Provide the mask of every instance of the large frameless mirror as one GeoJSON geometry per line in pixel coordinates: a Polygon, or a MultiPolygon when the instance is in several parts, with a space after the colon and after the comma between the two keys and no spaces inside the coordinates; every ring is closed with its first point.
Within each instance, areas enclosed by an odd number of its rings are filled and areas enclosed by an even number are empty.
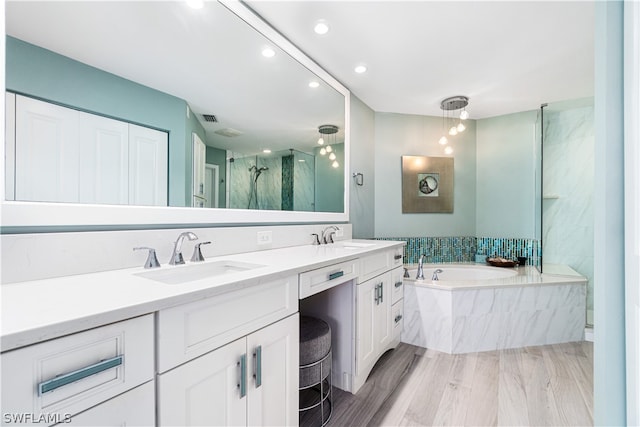
{"type": "Polygon", "coordinates": [[[243,6],[235,2],[206,2],[203,8],[195,11],[182,2],[11,2],[6,2],[6,116],[4,225],[42,225],[171,223],[348,221],[346,175],[348,144],[348,91],[243,6]],[[179,221],[173,208],[181,208],[179,221]]]}

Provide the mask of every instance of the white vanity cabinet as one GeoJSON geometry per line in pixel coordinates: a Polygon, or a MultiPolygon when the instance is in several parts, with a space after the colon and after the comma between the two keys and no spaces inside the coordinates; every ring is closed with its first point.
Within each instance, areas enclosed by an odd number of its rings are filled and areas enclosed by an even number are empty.
{"type": "Polygon", "coordinates": [[[257,426],[296,425],[298,416],[298,358],[299,316],[298,313],[215,350],[159,376],[158,386],[159,425],[166,426],[176,425],[187,426],[212,425],[231,426],[257,426]]]}
{"type": "Polygon", "coordinates": [[[397,346],[399,342],[402,329],[402,305],[403,301],[402,274],[402,246],[395,249],[376,253],[360,258],[360,278],[356,286],[356,326],[355,366],[351,392],[355,393],[364,383],[371,370],[381,355],[386,351],[397,346]]]}
{"type": "Polygon", "coordinates": [[[198,301],[158,311],[158,403],[159,425],[292,425],[297,423],[298,411],[298,372],[299,326],[297,276],[291,276],[245,287],[198,301]]]}
{"type": "Polygon", "coordinates": [[[120,404],[130,407],[129,412],[119,414],[120,419],[134,425],[142,418],[154,421],[154,412],[136,413],[137,393],[129,395],[125,392],[148,382],[153,390],[154,367],[154,338],[153,315],[146,315],[2,353],[2,401],[3,423],[22,424],[51,424],[64,421],[66,417],[73,419],[77,414],[86,411],[81,424],[104,424],[99,411],[90,409],[105,403],[118,396],[120,404]],[[5,418],[22,414],[32,414],[35,418],[21,423],[5,418]],[[33,422],[36,418],[43,421],[33,422]]]}

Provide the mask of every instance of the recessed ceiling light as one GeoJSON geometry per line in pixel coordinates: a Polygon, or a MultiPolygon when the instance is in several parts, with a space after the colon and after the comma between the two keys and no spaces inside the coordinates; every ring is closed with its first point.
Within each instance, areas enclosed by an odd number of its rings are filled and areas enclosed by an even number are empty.
{"type": "Polygon", "coordinates": [[[265,57],[270,58],[274,56],[275,55],[275,51],[271,48],[269,47],[262,49],[262,55],[265,57]]]}
{"type": "Polygon", "coordinates": [[[263,153],[267,154],[271,153],[271,150],[269,149],[263,149],[263,153]]]}
{"type": "Polygon", "coordinates": [[[312,82],[309,82],[308,86],[311,88],[318,88],[320,86],[319,82],[315,81],[310,81],[312,82]]]}
{"type": "Polygon", "coordinates": [[[329,27],[325,21],[321,20],[319,21],[318,21],[314,27],[314,30],[316,34],[322,35],[326,34],[329,30],[329,27]]]}
{"type": "Polygon", "coordinates": [[[367,71],[367,67],[364,65],[359,65],[355,67],[354,71],[359,74],[364,73],[367,71]]]}
{"type": "Polygon", "coordinates": [[[202,0],[186,0],[187,5],[192,8],[195,9],[199,9],[203,8],[204,4],[204,1],[202,0]]]}
{"type": "Polygon", "coordinates": [[[445,154],[448,154],[449,155],[453,153],[453,148],[450,146],[446,146],[444,150],[445,154]]]}

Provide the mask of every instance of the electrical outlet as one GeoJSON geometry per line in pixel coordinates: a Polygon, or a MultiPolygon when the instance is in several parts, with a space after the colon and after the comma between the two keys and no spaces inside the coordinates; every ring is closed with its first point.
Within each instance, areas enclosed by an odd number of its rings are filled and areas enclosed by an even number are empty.
{"type": "Polygon", "coordinates": [[[261,231],[257,232],[257,244],[260,245],[271,244],[272,242],[272,232],[270,231],[261,231]]]}
{"type": "Polygon", "coordinates": [[[335,232],[336,237],[342,237],[344,236],[343,229],[342,227],[337,227],[336,234],[335,232]]]}

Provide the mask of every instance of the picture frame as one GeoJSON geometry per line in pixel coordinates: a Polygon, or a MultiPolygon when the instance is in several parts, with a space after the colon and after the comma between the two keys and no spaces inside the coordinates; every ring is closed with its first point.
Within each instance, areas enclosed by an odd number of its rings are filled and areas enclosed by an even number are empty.
{"type": "Polygon", "coordinates": [[[407,156],[402,156],[402,213],[453,213],[454,158],[449,157],[407,156]]]}

